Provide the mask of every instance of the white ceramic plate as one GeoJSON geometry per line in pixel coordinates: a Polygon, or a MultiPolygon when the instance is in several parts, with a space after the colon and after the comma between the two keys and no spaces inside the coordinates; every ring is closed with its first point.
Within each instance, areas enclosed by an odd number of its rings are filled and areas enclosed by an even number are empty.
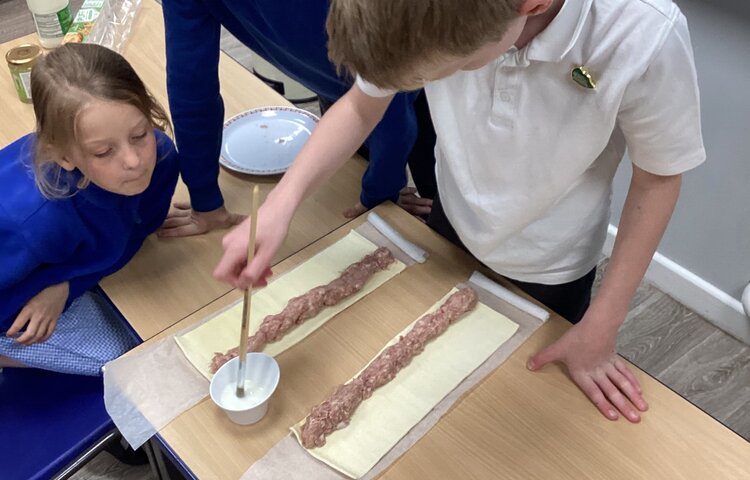
{"type": "Polygon", "coordinates": [[[226,121],[224,125],[220,162],[224,167],[237,172],[256,175],[273,175],[283,173],[288,169],[317,124],[319,118],[306,111],[292,107],[274,106],[253,109],[239,114],[226,121]]]}

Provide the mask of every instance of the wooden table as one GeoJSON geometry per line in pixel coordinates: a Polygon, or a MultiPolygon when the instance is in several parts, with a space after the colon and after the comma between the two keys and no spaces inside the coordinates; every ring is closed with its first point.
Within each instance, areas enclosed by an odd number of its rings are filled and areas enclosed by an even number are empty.
{"type": "MultiPolygon", "coordinates": [[[[525,369],[526,358],[560,336],[570,325],[555,314],[497,370],[459,402],[454,409],[380,478],[389,479],[624,479],[746,479],[750,474],[750,444],[637,368],[633,368],[644,389],[651,408],[637,426],[622,419],[614,423],[604,419],[557,365],[534,374],[525,369]]],[[[199,479],[236,479],[288,432],[288,427],[300,420],[339,383],[348,380],[398,332],[476,268],[477,262],[392,204],[376,208],[379,213],[409,239],[426,248],[432,254],[426,264],[411,267],[327,323],[324,327],[278,357],[282,378],[265,419],[253,426],[235,426],[208,398],[175,419],[160,432],[162,439],[199,479]]],[[[277,265],[275,271],[282,274],[340,238],[365,219],[359,218],[277,265]]],[[[240,293],[234,290],[156,337],[161,338],[187,327],[240,298],[240,293]]]]}
{"type": "MultiPolygon", "coordinates": [[[[651,407],[640,425],[606,421],[556,365],[534,374],[525,369],[526,358],[558,337],[569,325],[555,315],[487,379],[467,395],[436,426],[381,477],[388,479],[673,479],[747,479],[750,475],[750,444],[636,368],[651,407]]],[[[207,399],[184,413],[161,431],[161,438],[200,479],[237,479],[338,383],[346,380],[377,352],[382,345],[475,268],[476,262],[392,204],[377,208],[383,217],[409,238],[432,252],[427,264],[413,266],[335,318],[301,343],[278,357],[283,376],[266,418],[255,426],[239,427],[233,423],[207,399]]],[[[143,348],[198,321],[241,297],[239,293],[213,281],[209,274],[220,254],[220,231],[207,236],[167,241],[151,238],[129,266],[104,282],[106,292],[144,338],[154,337],[138,348],[143,348]]],[[[363,164],[351,161],[331,182],[305,203],[293,223],[290,236],[278,259],[317,239],[323,238],[275,266],[275,273],[283,273],[332,243],[361,222],[361,218],[324,237],[326,233],[341,225],[340,209],[356,201],[363,164]]],[[[145,1],[126,54],[157,98],[166,105],[162,24],[158,7],[149,0],[145,1]]],[[[287,104],[222,54],[222,87],[228,116],[256,105],[287,104]]],[[[0,123],[0,141],[3,145],[34,129],[32,108],[17,101],[8,75],[0,75],[0,97],[5,110],[0,123]]],[[[230,210],[247,211],[248,181],[222,172],[221,183],[230,210]]],[[[31,36],[0,45],[0,55],[12,46],[34,40],[31,36]]],[[[187,198],[181,186],[177,198],[187,198]]]]}
{"type": "MultiPolygon", "coordinates": [[[[226,231],[216,231],[206,235],[176,239],[160,239],[152,234],[134,259],[123,269],[102,282],[103,289],[123,315],[143,339],[149,338],[230,291],[230,287],[213,279],[211,275],[222,253],[221,240],[226,231]]],[[[291,224],[289,236],[276,256],[275,261],[281,260],[347,222],[341,213],[345,207],[353,205],[358,201],[362,174],[366,165],[362,159],[353,159],[326,184],[303,203],[291,224]]],[[[164,31],[160,5],[152,0],[144,0],[124,53],[147,86],[164,107],[168,107],[166,91],[164,31]]],[[[226,119],[250,108],[271,105],[291,105],[227,55],[221,53],[220,76],[226,119]]],[[[0,99],[4,109],[0,124],[0,147],[34,130],[34,117],[31,105],[21,103],[17,98],[7,67],[6,72],[0,75],[0,99]]],[[[249,214],[250,181],[261,183],[263,199],[280,177],[255,177],[231,174],[221,169],[220,184],[228,210],[249,214]]],[[[34,34],[0,45],[1,59],[9,49],[20,44],[37,42],[34,34]]],[[[180,182],[174,199],[188,201],[187,189],[180,182]]]]}

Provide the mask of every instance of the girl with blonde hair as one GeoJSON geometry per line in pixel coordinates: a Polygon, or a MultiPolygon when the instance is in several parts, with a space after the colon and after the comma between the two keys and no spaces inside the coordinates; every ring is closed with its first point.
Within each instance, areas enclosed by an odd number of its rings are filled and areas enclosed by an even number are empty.
{"type": "Polygon", "coordinates": [[[125,59],[117,53],[97,45],[69,44],[52,51],[35,65],[31,77],[33,104],[37,122],[36,132],[20,138],[0,151],[0,183],[5,191],[0,202],[0,367],[27,366],[74,374],[99,375],[103,364],[131,348],[135,341],[103,298],[91,291],[101,279],[123,267],[138,250],[147,236],[159,228],[168,212],[178,175],[178,158],[173,144],[164,132],[170,125],[166,114],[125,59]]]}

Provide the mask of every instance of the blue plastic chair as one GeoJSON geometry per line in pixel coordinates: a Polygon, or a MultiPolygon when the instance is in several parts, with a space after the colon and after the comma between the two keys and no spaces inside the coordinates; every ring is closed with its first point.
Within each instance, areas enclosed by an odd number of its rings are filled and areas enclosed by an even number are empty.
{"type": "MultiPolygon", "coordinates": [[[[26,368],[5,368],[0,373],[0,480],[35,480],[64,479],[71,476],[112,441],[121,437],[105,409],[103,397],[103,378],[63,374],[42,370],[26,368]]],[[[127,325],[133,337],[140,341],[137,334],[127,325]]]]}
{"type": "Polygon", "coordinates": [[[5,368],[0,374],[0,473],[0,477],[9,480],[46,480],[52,478],[66,478],[119,435],[104,407],[102,378],[60,374],[36,369],[5,368]]]}

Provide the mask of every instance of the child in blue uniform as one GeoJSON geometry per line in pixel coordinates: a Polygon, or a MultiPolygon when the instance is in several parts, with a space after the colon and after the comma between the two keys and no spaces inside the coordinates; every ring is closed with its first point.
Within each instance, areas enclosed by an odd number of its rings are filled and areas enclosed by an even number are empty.
{"type": "MultiPolygon", "coordinates": [[[[274,0],[235,1],[231,0],[163,0],[167,67],[167,86],[176,142],[180,150],[182,179],[190,194],[190,205],[180,205],[161,232],[161,236],[184,236],[235,225],[242,217],[227,211],[218,183],[220,153],[224,112],[218,72],[221,27],[225,28],[244,45],[286,74],[318,95],[324,108],[341,98],[351,86],[352,79],[339,75],[327,56],[325,22],[330,0],[297,0],[281,2],[274,0]]],[[[344,215],[351,218],[387,200],[396,202],[409,212],[418,215],[428,214],[435,191],[435,139],[425,99],[414,91],[396,95],[379,123],[365,141],[369,163],[361,182],[362,188],[359,202],[343,211],[344,215]],[[411,188],[401,192],[407,181],[405,169],[407,163],[419,193],[419,198],[411,188]]]]}
{"type": "Polygon", "coordinates": [[[127,61],[115,52],[96,45],[74,44],[62,46],[39,61],[32,71],[31,86],[38,131],[21,138],[0,151],[0,183],[4,191],[0,204],[0,366],[27,366],[66,373],[99,375],[103,364],[130,349],[134,342],[103,299],[90,290],[105,276],[117,271],[131,259],[148,235],[158,229],[167,215],[179,168],[176,150],[164,131],[170,125],[166,113],[154,99],[127,61]]]}

